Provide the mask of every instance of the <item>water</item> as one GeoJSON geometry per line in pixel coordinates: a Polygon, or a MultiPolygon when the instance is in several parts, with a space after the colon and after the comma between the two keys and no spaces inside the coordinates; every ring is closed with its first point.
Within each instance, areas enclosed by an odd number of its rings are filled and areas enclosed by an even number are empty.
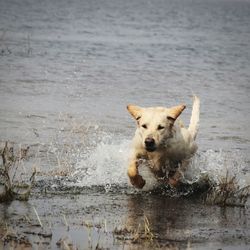
{"type": "Polygon", "coordinates": [[[96,1],[65,0],[45,1],[8,1],[0,0],[0,138],[2,142],[9,140],[19,144],[30,144],[33,163],[42,171],[47,171],[64,164],[73,169],[72,176],[76,178],[79,185],[104,185],[108,187],[113,184],[127,185],[126,169],[130,142],[135,129],[135,124],[126,110],[126,104],[131,103],[143,106],[170,106],[185,102],[188,106],[181,117],[188,125],[192,103],[191,97],[194,92],[201,98],[201,122],[198,138],[199,152],[195,159],[194,169],[200,173],[190,178],[198,178],[201,172],[209,172],[216,181],[225,173],[226,169],[238,175],[242,186],[249,184],[250,119],[248,114],[250,103],[250,2],[246,0],[184,0],[124,1],[120,0],[96,1]]]}

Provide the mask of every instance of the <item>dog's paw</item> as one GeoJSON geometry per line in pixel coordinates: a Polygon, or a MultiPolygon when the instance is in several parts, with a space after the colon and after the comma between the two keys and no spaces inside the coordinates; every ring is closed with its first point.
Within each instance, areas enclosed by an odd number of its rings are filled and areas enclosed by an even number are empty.
{"type": "Polygon", "coordinates": [[[143,176],[137,175],[135,177],[131,178],[130,179],[132,185],[137,188],[142,189],[146,183],[144,179],[141,177],[143,176]]]}
{"type": "Polygon", "coordinates": [[[179,184],[179,180],[177,180],[173,178],[169,178],[168,180],[168,184],[173,187],[177,187],[179,184]]]}

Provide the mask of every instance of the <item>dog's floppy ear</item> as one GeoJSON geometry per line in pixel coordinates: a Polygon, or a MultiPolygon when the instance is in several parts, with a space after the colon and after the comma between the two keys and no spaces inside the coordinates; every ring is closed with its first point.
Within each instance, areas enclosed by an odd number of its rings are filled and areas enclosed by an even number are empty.
{"type": "Polygon", "coordinates": [[[186,106],[182,104],[182,105],[175,106],[167,110],[169,111],[166,113],[168,113],[167,118],[173,122],[174,122],[186,107],[186,106]]]}
{"type": "Polygon", "coordinates": [[[128,106],[127,104],[127,108],[130,114],[137,120],[139,120],[141,117],[142,109],[141,107],[129,104],[128,106]]]}

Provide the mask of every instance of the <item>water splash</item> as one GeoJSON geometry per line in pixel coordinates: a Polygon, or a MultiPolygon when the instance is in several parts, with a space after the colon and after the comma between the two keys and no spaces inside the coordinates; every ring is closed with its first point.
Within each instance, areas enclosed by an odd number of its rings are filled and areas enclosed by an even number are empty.
{"type": "Polygon", "coordinates": [[[116,185],[123,186],[127,184],[127,180],[126,169],[128,163],[129,147],[129,140],[118,140],[107,134],[92,150],[93,151],[87,150],[89,152],[85,154],[82,160],[78,162],[75,172],[73,173],[73,177],[77,179],[79,185],[88,186],[96,185],[100,186],[105,186],[108,191],[111,185],[116,185]]]}
{"type": "Polygon", "coordinates": [[[227,176],[236,177],[239,188],[242,188],[250,184],[250,174],[247,170],[247,166],[243,156],[240,151],[236,150],[237,151],[226,151],[221,150],[217,151],[210,149],[203,152],[198,152],[193,159],[191,164],[188,170],[185,174],[186,179],[192,183],[199,180],[205,176],[207,176],[213,183],[218,184],[220,183],[221,179],[227,176]]]}
{"type": "MultiPolygon", "coordinates": [[[[107,192],[114,186],[123,187],[128,187],[130,186],[128,178],[126,173],[127,169],[130,150],[130,140],[110,134],[105,134],[99,142],[91,148],[86,150],[83,158],[78,163],[72,177],[76,179],[79,186],[104,186],[107,192]]],[[[185,181],[190,184],[192,184],[208,177],[212,182],[218,184],[222,178],[228,174],[230,176],[236,176],[240,189],[250,184],[250,176],[248,171],[247,173],[247,166],[243,156],[241,155],[240,151],[228,152],[222,150],[218,151],[210,150],[198,152],[193,159],[188,170],[185,174],[185,181]]],[[[139,170],[141,174],[146,181],[146,185],[143,190],[146,191],[153,189],[159,185],[147,167],[141,167],[139,170]]]]}

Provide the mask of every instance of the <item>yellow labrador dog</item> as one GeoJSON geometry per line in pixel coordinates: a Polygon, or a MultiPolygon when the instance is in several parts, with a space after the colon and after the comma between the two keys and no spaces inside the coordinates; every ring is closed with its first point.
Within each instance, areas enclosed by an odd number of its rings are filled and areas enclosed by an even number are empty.
{"type": "Polygon", "coordinates": [[[195,141],[199,125],[200,101],[198,97],[194,95],[192,113],[190,123],[188,128],[185,128],[182,122],[178,118],[186,106],[184,105],[179,105],[171,108],[157,107],[144,108],[132,105],[128,105],[127,108],[129,112],[137,122],[137,127],[133,141],[133,149],[128,170],[128,174],[131,184],[137,188],[143,188],[145,181],[139,173],[138,169],[143,159],[146,160],[151,170],[154,174],[156,178],[171,185],[176,186],[183,175],[183,172],[187,167],[191,158],[197,150],[197,145],[195,141]]]}

